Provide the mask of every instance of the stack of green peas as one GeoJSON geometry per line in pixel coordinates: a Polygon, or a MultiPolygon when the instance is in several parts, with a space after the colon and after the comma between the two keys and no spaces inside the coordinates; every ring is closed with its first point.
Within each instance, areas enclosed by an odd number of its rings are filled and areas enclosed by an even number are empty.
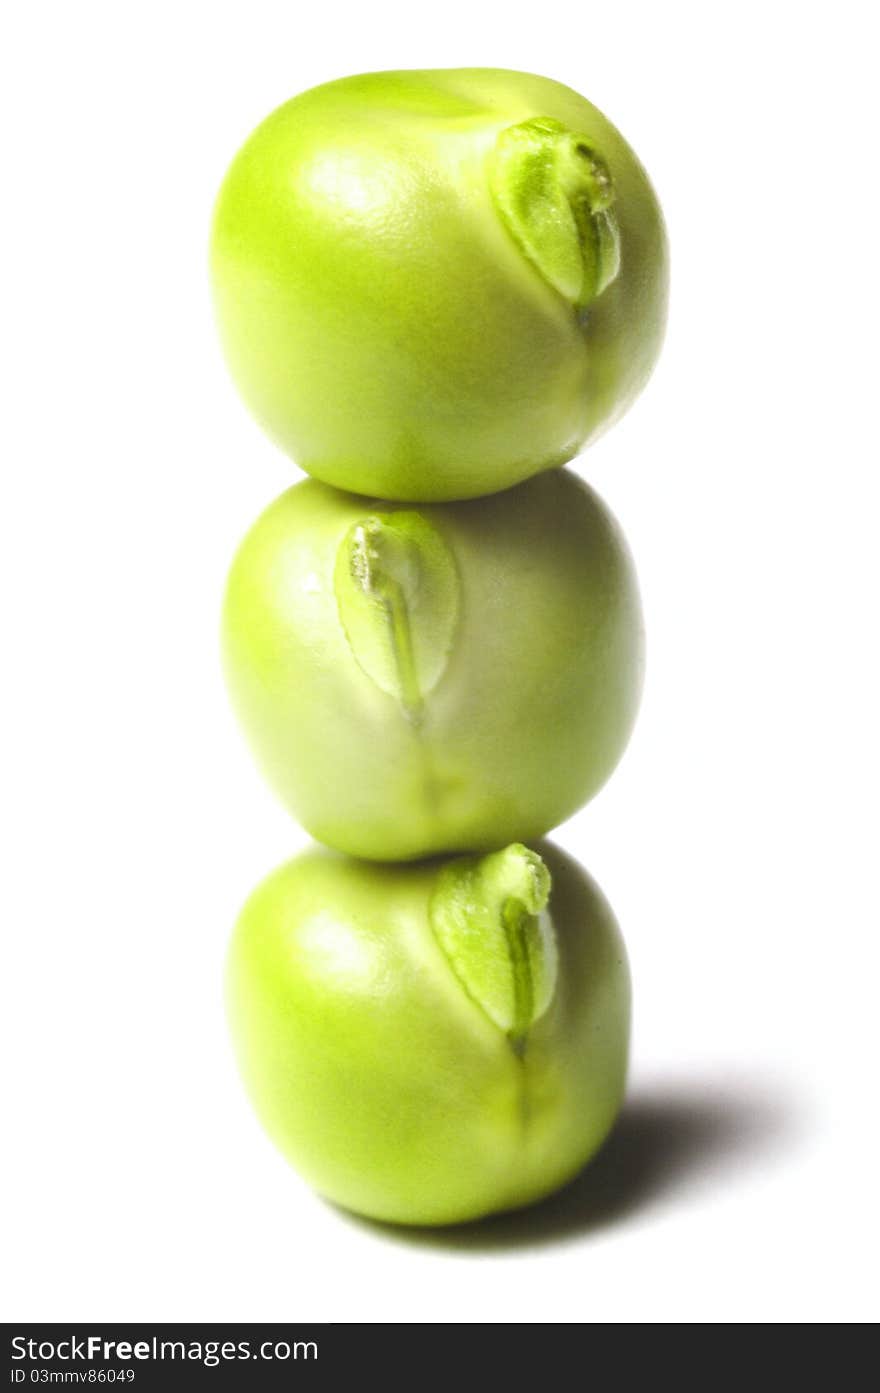
{"type": "Polygon", "coordinates": [[[212,279],[221,338],[233,377],[261,425],[312,477],[287,490],[255,523],[232,565],[223,614],[224,659],[232,699],[262,771],[294,814],[320,843],[271,875],[245,905],[231,944],[228,973],[229,1017],[245,1083],[268,1133],[319,1192],[376,1219],[413,1224],[456,1223],[536,1201],[573,1177],[606,1137],[623,1099],[629,1036],[629,974],[612,911],[582,868],[542,838],[597,792],[619,760],[635,719],[642,678],[642,627],[635,575],[620,529],[595,493],[561,466],[622,414],[644,384],[660,351],[668,267],[662,216],[645,173],[623,138],[594,106],[560,83],[517,72],[473,69],[371,74],[323,85],[281,106],[254,132],[232,163],[218,198],[212,237],[212,279]]]}

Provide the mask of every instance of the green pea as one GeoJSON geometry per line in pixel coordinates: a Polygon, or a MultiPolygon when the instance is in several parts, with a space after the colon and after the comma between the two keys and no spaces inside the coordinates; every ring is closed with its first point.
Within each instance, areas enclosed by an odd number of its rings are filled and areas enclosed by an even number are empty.
{"type": "Polygon", "coordinates": [[[376,860],[409,860],[441,852],[482,850],[540,837],[582,806],[609,776],[625,747],[637,710],[642,675],[642,628],[635,575],[624,540],[606,508],[584,482],[561,469],[489,498],[450,504],[396,506],[343,493],[308,479],[287,491],[257,520],[231,568],[223,614],[223,647],[229,691],[258,763],[286,805],[317,840],[349,854],[376,860]]]}
{"type": "Polygon", "coordinates": [[[549,844],[536,852],[516,843],[499,852],[411,866],[377,866],[315,848],[284,866],[262,883],[243,910],[232,941],[228,965],[228,1005],[233,1038],[246,1087],[268,1134],[313,1187],[332,1201],[373,1218],[407,1224],[450,1224],[532,1203],[572,1178],[598,1148],[614,1121],[624,1090],[629,1030],[629,980],[625,952],[613,914],[596,886],[578,865],[549,844]]]}
{"type": "Polygon", "coordinates": [[[453,500],[490,494],[568,460],[621,415],[644,385],[659,352],[665,319],[667,260],[662,214],[644,171],[622,136],[593,105],[560,83],[524,73],[486,69],[374,73],[321,85],[280,107],[250,136],[230,167],[216,205],[210,262],[219,329],[232,375],[261,425],[309,473],[340,488],[394,500],[453,500]]]}

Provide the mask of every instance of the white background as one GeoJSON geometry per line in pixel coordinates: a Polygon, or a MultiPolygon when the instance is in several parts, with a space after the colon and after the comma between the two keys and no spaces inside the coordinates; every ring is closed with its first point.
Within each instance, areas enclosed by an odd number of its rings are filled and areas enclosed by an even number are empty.
{"type": "Polygon", "coordinates": [[[486,3],[155,3],[17,5],[3,46],[2,405],[3,800],[8,802],[3,875],[6,1253],[4,1318],[427,1321],[831,1321],[876,1318],[877,1183],[878,808],[877,131],[869,100],[877,79],[866,4],[486,3]],[[649,677],[638,731],[615,779],[557,838],[588,865],[614,904],[630,946],[637,995],[631,1101],[616,1138],[579,1185],[543,1210],[430,1240],[357,1223],[315,1199],[266,1142],[238,1086],[224,1031],[220,980],[226,939],[243,898],[302,839],[259,780],[227,708],[217,657],[218,608],[226,567],[242,532],[295,472],[249,419],[224,371],[211,324],[204,255],[212,199],[229,157],[263,114],[301,88],[359,69],[467,64],[532,68],[580,88],[620,126],[647,164],[667,212],[675,273],[668,343],[654,379],[627,419],[578,463],[622,520],[639,566],[649,634],[649,677]]]}

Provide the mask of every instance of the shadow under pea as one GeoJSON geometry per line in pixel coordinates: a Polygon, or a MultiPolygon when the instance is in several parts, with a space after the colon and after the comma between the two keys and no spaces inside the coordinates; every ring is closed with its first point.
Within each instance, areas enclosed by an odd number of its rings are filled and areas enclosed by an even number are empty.
{"type": "Polygon", "coordinates": [[[339,1211],[348,1221],[401,1243],[477,1252],[544,1246],[576,1239],[628,1220],[655,1206],[672,1203],[708,1186],[736,1185],[739,1174],[757,1164],[768,1162],[795,1142],[801,1124],[792,1104],[764,1090],[739,1085],[656,1082],[633,1090],[611,1135],[599,1153],[571,1183],[538,1205],[465,1224],[445,1227],[408,1227],[383,1224],[339,1211]]]}

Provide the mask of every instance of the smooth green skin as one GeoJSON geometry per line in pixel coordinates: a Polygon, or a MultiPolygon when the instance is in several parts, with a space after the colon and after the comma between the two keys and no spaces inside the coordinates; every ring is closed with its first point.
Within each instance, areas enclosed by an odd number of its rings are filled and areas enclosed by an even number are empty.
{"type": "MultiPolygon", "coordinates": [[[[386,499],[424,501],[461,499],[490,494],[570,459],[623,413],[646,382],[660,350],[667,308],[667,250],[661,211],[643,168],[619,133],[593,105],[560,83],[524,73],[487,69],[379,73],[342,79],[306,92],[276,110],[250,137],[231,165],[216,204],[211,245],[212,284],[220,333],[230,370],[247,404],[269,435],[309,473],[338,487],[386,499]],[[562,168],[540,187],[492,164],[501,133],[540,116],[552,119],[594,151],[611,177],[611,212],[619,243],[620,269],[586,306],[581,305],[559,243],[571,198],[603,199],[594,179],[562,168]],[[532,197],[529,254],[502,214],[532,197]]],[[[582,249],[587,271],[592,251],[586,239],[582,249]]]]}
{"type": "Polygon", "coordinates": [[[453,504],[394,507],[304,481],[277,498],[248,534],[231,568],[222,618],[224,663],[231,698],[260,768],[283,802],[319,842],[361,858],[403,861],[443,852],[475,851],[540,837],[580,808],[606,781],[623,752],[635,719],[642,682],[642,624],[635,574],[626,544],[610,513],[588,486],[567,470],[557,470],[489,498],[453,504]],[[345,616],[361,625],[346,632],[337,596],[347,537],[364,519],[412,519],[414,513],[448,561],[436,575],[413,575],[411,617],[422,665],[415,684],[402,681],[395,693],[387,617],[380,607],[355,615],[350,581],[345,616]],[[409,688],[420,681],[426,689],[418,706],[409,688]]]}
{"type": "Polygon", "coordinates": [[[272,874],[254,893],[239,919],[228,956],[227,993],[232,1034],[246,1089],[269,1136],[315,1189],[340,1205],[376,1219],[420,1226],[456,1223],[535,1202],[572,1178],[601,1144],[614,1122],[625,1088],[631,993],[625,951],[613,914],[597,887],[577,864],[546,843],[539,851],[552,877],[548,916],[559,959],[552,999],[526,1033],[515,1040],[491,1019],[451,965],[431,926],[442,862],[386,867],[348,860],[323,849],[310,850],[272,874]]]}

